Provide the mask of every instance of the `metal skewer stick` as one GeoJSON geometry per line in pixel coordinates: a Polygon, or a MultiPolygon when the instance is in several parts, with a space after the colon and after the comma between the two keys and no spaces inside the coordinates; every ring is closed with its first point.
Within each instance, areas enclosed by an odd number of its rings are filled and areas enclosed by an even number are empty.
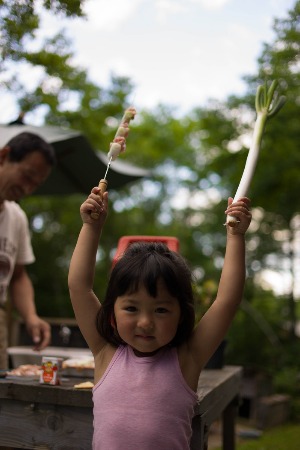
{"type": "Polygon", "coordinates": [[[112,158],[113,157],[111,157],[108,162],[106,170],[104,177],[104,180],[106,180],[106,177],[111,164],[112,158]]]}

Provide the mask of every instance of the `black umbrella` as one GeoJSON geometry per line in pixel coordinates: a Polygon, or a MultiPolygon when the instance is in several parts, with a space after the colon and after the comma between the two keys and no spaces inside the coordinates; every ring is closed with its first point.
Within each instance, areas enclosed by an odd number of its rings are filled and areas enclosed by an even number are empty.
{"type": "MultiPolygon", "coordinates": [[[[26,131],[38,134],[48,142],[52,144],[55,150],[57,159],[57,164],[46,181],[35,193],[38,195],[54,195],[79,193],[88,194],[93,186],[97,186],[100,180],[104,176],[107,163],[107,157],[105,153],[101,152],[94,152],[87,138],[80,132],[47,125],[41,127],[18,124],[12,124],[10,125],[0,125],[0,148],[2,148],[11,138],[20,133],[26,131]]],[[[124,162],[120,158],[112,163],[107,177],[109,189],[118,189],[126,184],[144,177],[150,176],[150,171],[142,169],[124,162]]]]}

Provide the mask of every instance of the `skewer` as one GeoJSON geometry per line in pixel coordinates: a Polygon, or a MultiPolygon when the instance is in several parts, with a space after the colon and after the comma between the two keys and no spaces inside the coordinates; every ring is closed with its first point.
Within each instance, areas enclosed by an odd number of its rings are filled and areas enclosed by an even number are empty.
{"type": "MultiPolygon", "coordinates": [[[[98,187],[100,188],[99,195],[102,199],[104,193],[107,190],[108,182],[106,178],[112,161],[113,161],[118,157],[120,153],[125,151],[126,147],[126,138],[129,132],[129,125],[130,121],[134,119],[136,112],[135,108],[129,107],[125,112],[123,116],[120,124],[118,128],[113,141],[110,145],[110,149],[108,153],[108,162],[105,173],[104,177],[99,182],[98,187]]],[[[91,216],[95,221],[99,218],[99,214],[92,211],[91,216]]]]}
{"type": "Polygon", "coordinates": [[[111,161],[112,161],[112,157],[111,157],[108,162],[106,170],[104,177],[104,180],[106,180],[107,174],[110,167],[111,161]]]}

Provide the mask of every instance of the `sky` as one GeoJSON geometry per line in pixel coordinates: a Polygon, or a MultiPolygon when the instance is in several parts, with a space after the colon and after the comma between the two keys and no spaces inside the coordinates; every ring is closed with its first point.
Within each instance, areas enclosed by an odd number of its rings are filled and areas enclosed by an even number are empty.
{"type": "MultiPolygon", "coordinates": [[[[179,114],[187,112],[195,106],[204,106],[209,99],[225,100],[231,94],[241,95],[245,92],[246,86],[242,76],[257,73],[257,58],[261,54],[264,42],[271,43],[274,37],[272,26],[275,17],[284,18],[297,0],[91,0],[86,0],[85,11],[87,15],[87,20],[78,19],[65,21],[49,15],[44,16],[40,33],[41,38],[52,35],[64,26],[72,42],[75,55],[74,63],[86,68],[91,79],[102,87],[108,87],[111,75],[128,76],[135,86],[134,92],[130,101],[135,108],[154,108],[160,103],[175,107],[179,114]]],[[[11,97],[6,96],[2,98],[2,107],[0,113],[0,124],[15,119],[18,111],[11,97]]],[[[29,86],[34,81],[35,72],[22,74],[29,86]]],[[[39,125],[39,118],[29,117],[32,124],[39,125]]]]}

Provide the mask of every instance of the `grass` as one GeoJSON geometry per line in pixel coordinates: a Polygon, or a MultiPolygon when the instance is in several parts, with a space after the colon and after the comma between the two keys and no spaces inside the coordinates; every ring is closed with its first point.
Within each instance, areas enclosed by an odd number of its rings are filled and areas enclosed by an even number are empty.
{"type": "MultiPolygon", "coordinates": [[[[262,436],[257,439],[239,441],[236,446],[236,450],[299,450],[300,446],[300,428],[299,424],[287,424],[275,428],[263,431],[262,436]]],[[[222,450],[220,448],[215,450],[222,450]]]]}

